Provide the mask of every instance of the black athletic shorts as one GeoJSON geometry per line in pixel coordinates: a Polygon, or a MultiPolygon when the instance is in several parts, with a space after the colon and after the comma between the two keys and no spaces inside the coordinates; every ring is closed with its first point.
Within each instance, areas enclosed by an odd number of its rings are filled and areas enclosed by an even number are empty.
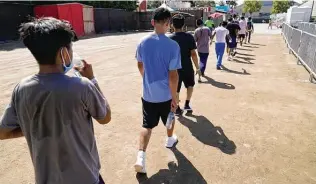
{"type": "Polygon", "coordinates": [[[245,38],[246,35],[244,34],[239,34],[239,38],[245,38]]]}
{"type": "Polygon", "coordinates": [[[179,93],[181,89],[182,83],[183,82],[185,87],[187,88],[190,87],[194,87],[195,83],[195,75],[193,70],[191,71],[180,71],[178,70],[179,79],[178,83],[178,87],[177,92],[179,93]]]}
{"type": "Polygon", "coordinates": [[[143,127],[151,129],[158,125],[160,118],[165,126],[166,123],[167,121],[167,118],[171,110],[171,100],[164,102],[156,103],[148,102],[143,99],[142,98],[143,117],[143,127]]]}

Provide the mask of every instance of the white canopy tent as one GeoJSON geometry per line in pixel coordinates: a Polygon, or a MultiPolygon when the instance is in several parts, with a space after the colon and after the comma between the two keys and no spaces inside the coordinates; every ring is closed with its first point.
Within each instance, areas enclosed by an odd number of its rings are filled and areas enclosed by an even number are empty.
{"type": "Polygon", "coordinates": [[[171,12],[173,12],[176,11],[168,6],[166,5],[168,4],[164,3],[158,8],[165,8],[169,10],[171,12]]]}

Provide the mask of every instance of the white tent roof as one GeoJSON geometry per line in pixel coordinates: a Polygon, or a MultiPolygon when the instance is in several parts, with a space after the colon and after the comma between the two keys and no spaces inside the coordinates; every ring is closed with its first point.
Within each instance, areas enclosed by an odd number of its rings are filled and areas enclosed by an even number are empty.
{"type": "Polygon", "coordinates": [[[299,7],[303,8],[302,7],[306,8],[307,7],[312,8],[313,4],[313,0],[310,0],[306,2],[299,6],[299,7]]]}
{"type": "Polygon", "coordinates": [[[168,6],[167,7],[166,3],[164,3],[158,8],[165,8],[169,10],[170,12],[174,11],[176,10],[174,10],[168,6]]]}

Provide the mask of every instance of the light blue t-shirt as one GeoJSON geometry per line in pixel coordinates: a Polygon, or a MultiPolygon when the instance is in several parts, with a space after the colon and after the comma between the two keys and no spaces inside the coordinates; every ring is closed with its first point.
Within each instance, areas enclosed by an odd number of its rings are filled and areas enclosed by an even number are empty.
{"type": "Polygon", "coordinates": [[[138,62],[142,62],[144,67],[143,90],[143,98],[145,101],[154,103],[165,102],[172,98],[171,93],[169,86],[169,70],[176,70],[181,68],[181,59],[180,48],[177,42],[173,41],[164,34],[151,34],[151,35],[144,37],[138,45],[136,53],[136,58],[138,62]]]}

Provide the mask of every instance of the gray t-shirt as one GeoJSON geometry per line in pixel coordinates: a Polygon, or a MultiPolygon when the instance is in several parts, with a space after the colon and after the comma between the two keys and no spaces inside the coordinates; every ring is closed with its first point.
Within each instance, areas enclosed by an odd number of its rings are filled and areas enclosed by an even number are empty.
{"type": "Polygon", "coordinates": [[[202,26],[198,28],[197,28],[194,33],[194,37],[196,42],[197,42],[197,48],[198,52],[203,53],[209,53],[209,46],[210,38],[212,34],[211,30],[207,27],[206,26],[202,26]]]}
{"type": "Polygon", "coordinates": [[[6,109],[0,121],[0,128],[16,128],[20,127],[27,141],[35,170],[36,184],[94,184],[98,183],[100,164],[94,133],[92,118],[99,119],[104,119],[106,115],[106,100],[92,83],[87,78],[70,77],[65,74],[38,74],[24,79],[15,87],[10,104],[6,109]]]}

